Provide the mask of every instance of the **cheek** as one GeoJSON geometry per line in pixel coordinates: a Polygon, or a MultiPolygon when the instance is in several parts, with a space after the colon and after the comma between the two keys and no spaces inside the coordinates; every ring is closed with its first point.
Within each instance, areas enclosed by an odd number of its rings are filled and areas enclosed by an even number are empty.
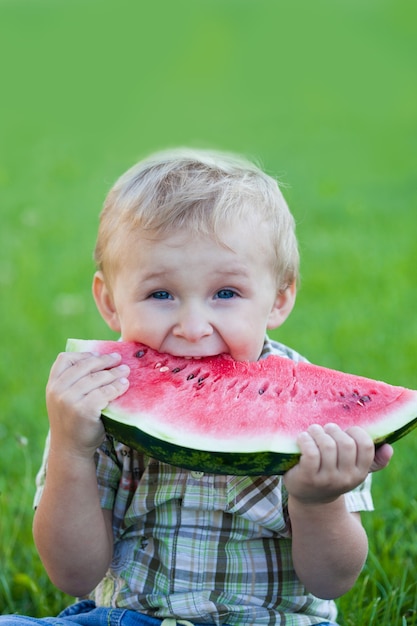
{"type": "Polygon", "coordinates": [[[262,319],[257,320],[250,318],[247,320],[236,320],[229,333],[223,337],[233,357],[239,361],[257,361],[261,353],[265,339],[266,329],[266,325],[262,319]]]}
{"type": "Polygon", "coordinates": [[[262,340],[250,343],[246,342],[239,345],[235,345],[230,349],[230,353],[233,358],[237,361],[242,361],[257,362],[261,354],[264,343],[264,337],[262,337],[262,340]]]}
{"type": "Polygon", "coordinates": [[[130,312],[129,317],[123,319],[122,326],[123,339],[127,341],[134,341],[144,343],[157,350],[159,349],[159,343],[166,330],[162,318],[156,313],[147,311],[142,309],[130,312]]]}

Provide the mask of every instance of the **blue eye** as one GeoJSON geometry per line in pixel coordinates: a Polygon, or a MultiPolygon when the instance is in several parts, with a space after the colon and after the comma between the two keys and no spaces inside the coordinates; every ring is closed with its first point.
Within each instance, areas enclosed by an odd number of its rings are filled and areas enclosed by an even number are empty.
{"type": "Polygon", "coordinates": [[[221,289],[221,290],[217,292],[217,297],[220,299],[230,299],[236,296],[236,294],[233,290],[229,289],[221,289]]]}
{"type": "Polygon", "coordinates": [[[159,290],[161,291],[156,291],[151,294],[151,296],[152,298],[162,300],[169,299],[172,297],[171,296],[167,291],[159,290]]]}

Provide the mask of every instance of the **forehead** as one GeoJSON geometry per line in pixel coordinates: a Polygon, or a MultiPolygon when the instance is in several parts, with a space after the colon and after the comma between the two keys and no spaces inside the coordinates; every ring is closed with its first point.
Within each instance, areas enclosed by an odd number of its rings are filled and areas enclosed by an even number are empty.
{"type": "MultiPolygon", "coordinates": [[[[257,256],[272,255],[273,249],[270,233],[267,223],[249,218],[245,220],[239,220],[232,224],[225,221],[218,224],[214,232],[201,232],[190,229],[179,228],[164,232],[154,232],[146,231],[140,228],[130,231],[128,238],[130,245],[152,251],[157,255],[162,249],[169,249],[173,251],[181,249],[190,249],[198,256],[203,250],[224,250],[233,255],[242,255],[246,256],[252,252],[257,256]]],[[[129,248],[129,243],[125,248],[129,248]]]]}
{"type": "Polygon", "coordinates": [[[136,225],[132,228],[126,224],[117,230],[117,237],[108,251],[107,260],[104,264],[103,270],[108,279],[112,280],[121,271],[128,266],[132,269],[148,263],[164,268],[163,260],[167,268],[180,256],[190,269],[198,262],[216,263],[220,260],[230,268],[232,264],[241,262],[271,270],[275,275],[275,249],[267,222],[249,214],[243,219],[231,221],[222,220],[217,222],[215,231],[203,232],[193,228],[176,228],[169,230],[148,230],[136,225]]]}

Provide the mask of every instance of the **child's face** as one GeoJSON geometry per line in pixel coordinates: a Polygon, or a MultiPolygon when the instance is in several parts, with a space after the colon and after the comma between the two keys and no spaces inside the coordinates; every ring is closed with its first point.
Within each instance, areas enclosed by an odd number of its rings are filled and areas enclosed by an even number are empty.
{"type": "Polygon", "coordinates": [[[93,290],[97,305],[104,319],[114,331],[121,333],[123,340],[141,342],[161,352],[187,357],[200,357],[227,353],[237,360],[257,361],[262,348],[266,329],[280,326],[291,311],[295,297],[295,288],[290,287],[281,293],[277,292],[276,278],[272,273],[267,231],[252,228],[247,224],[227,229],[222,238],[223,245],[206,236],[190,236],[177,231],[157,240],[138,235],[126,250],[126,258],[108,287],[100,271],[95,276],[93,290]]]}

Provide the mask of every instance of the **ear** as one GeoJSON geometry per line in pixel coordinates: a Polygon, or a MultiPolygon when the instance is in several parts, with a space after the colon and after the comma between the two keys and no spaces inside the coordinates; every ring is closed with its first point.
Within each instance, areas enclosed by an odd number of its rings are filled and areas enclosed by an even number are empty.
{"type": "Polygon", "coordinates": [[[97,307],[102,317],[109,327],[112,330],[119,333],[121,332],[120,322],[110,289],[108,288],[103,274],[100,270],[94,274],[92,288],[93,296],[97,307]]]}
{"type": "Polygon", "coordinates": [[[278,291],[273,307],[269,315],[267,323],[267,328],[270,329],[277,328],[283,324],[291,312],[294,306],[296,297],[296,284],[295,281],[284,289],[278,291]]]}

